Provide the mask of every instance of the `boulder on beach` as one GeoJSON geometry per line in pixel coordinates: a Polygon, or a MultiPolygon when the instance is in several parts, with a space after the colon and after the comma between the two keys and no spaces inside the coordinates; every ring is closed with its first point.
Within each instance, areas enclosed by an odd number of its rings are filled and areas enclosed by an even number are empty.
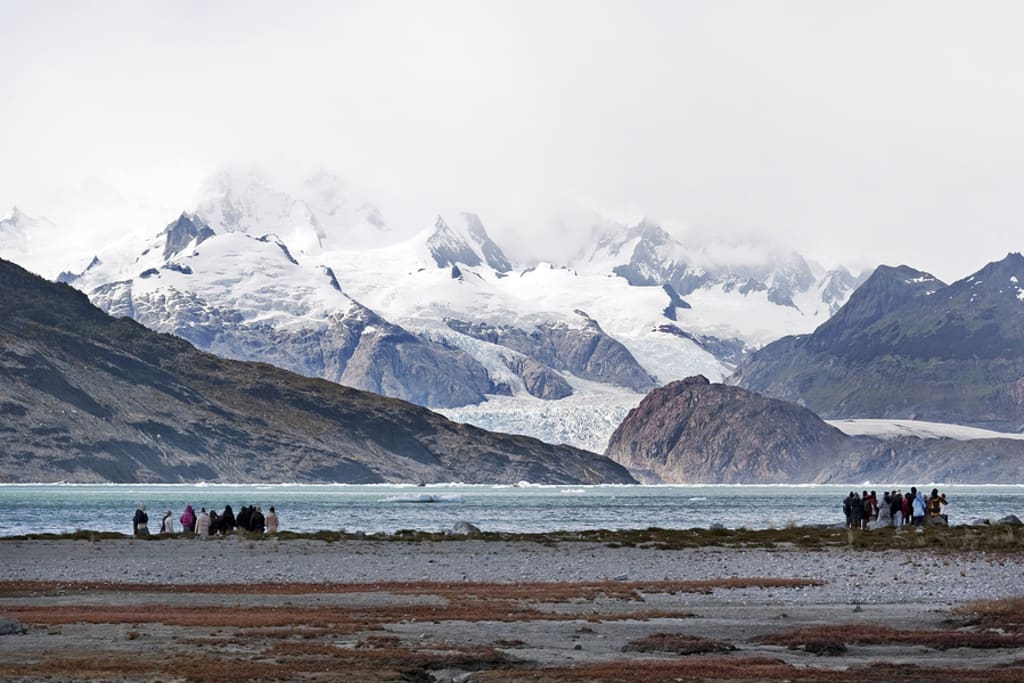
{"type": "Polygon", "coordinates": [[[466,521],[460,521],[455,523],[449,533],[453,535],[463,535],[468,536],[480,534],[481,530],[474,525],[466,521]]]}
{"type": "Polygon", "coordinates": [[[0,635],[24,634],[27,630],[24,624],[15,619],[7,617],[0,616],[0,635]]]}
{"type": "Polygon", "coordinates": [[[996,524],[1000,525],[1020,527],[1018,526],[1024,526],[1024,522],[1023,522],[1016,516],[1011,514],[997,520],[996,524]]]}

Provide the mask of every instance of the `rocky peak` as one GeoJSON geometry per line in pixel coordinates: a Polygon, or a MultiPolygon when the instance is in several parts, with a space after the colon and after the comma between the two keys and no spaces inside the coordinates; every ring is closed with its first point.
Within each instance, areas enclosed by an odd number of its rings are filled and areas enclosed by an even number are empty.
{"type": "Polygon", "coordinates": [[[815,331],[814,338],[817,345],[827,344],[858,334],[880,319],[919,297],[930,296],[946,285],[931,274],[903,265],[894,267],[882,265],[878,267],[866,281],[852,294],[847,302],[838,312],[815,331]]]}
{"type": "Polygon", "coordinates": [[[675,239],[656,222],[644,217],[637,225],[629,230],[628,235],[630,239],[636,237],[640,238],[640,242],[652,247],[656,247],[671,243],[675,239]]]}
{"type": "Polygon", "coordinates": [[[815,284],[815,277],[809,265],[803,257],[793,252],[781,263],[776,266],[768,275],[769,283],[767,297],[769,301],[778,305],[796,308],[793,297],[799,293],[807,290],[815,284]]]}
{"type": "Polygon", "coordinates": [[[839,268],[828,272],[822,277],[820,290],[822,302],[828,306],[830,316],[835,314],[842,306],[849,292],[857,287],[861,280],[854,276],[846,268],[839,268]]]}
{"type": "Polygon", "coordinates": [[[949,286],[942,294],[951,301],[963,296],[973,302],[984,296],[996,299],[1008,299],[1024,302],[1024,257],[1018,252],[1008,254],[1003,260],[990,263],[972,275],[949,286]]]}
{"type": "Polygon", "coordinates": [[[427,246],[435,262],[439,268],[454,266],[458,263],[471,267],[480,266],[482,262],[480,258],[467,242],[452,229],[442,217],[438,216],[435,222],[434,230],[427,241],[427,246]]]}
{"type": "Polygon", "coordinates": [[[215,235],[214,231],[197,216],[182,212],[178,219],[168,225],[161,234],[166,237],[163,255],[165,260],[179,253],[194,241],[196,245],[215,235]]]}
{"type": "Polygon", "coordinates": [[[676,384],[680,387],[690,387],[709,386],[711,383],[708,378],[702,375],[697,375],[689,377],[672,384],[676,384]]]}
{"type": "Polygon", "coordinates": [[[481,220],[476,214],[468,213],[462,213],[463,218],[466,222],[469,236],[479,245],[486,263],[498,273],[507,273],[512,270],[512,266],[501,249],[489,236],[485,229],[481,220]]]}

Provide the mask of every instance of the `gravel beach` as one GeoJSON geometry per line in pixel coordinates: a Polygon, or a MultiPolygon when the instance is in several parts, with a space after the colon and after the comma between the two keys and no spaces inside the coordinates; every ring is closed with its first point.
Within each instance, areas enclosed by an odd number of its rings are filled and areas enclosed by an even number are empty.
{"type": "Polygon", "coordinates": [[[165,584],[202,583],[342,582],[368,584],[384,582],[573,582],[603,580],[697,580],[736,577],[775,577],[820,579],[824,584],[811,590],[789,591],[778,599],[853,604],[954,603],[1019,595],[1024,591],[1024,565],[1004,554],[885,551],[708,548],[675,550],[642,549],[587,543],[561,543],[551,546],[533,542],[501,542],[472,540],[421,542],[359,540],[326,543],[307,539],[253,541],[236,536],[215,539],[105,540],[97,542],[62,540],[0,541],[0,581],[104,581],[165,584]]]}
{"type": "Polygon", "coordinates": [[[1024,567],[1019,552],[960,552],[719,548],[669,550],[579,542],[550,543],[467,539],[446,541],[263,539],[227,538],[211,539],[0,540],[0,614],[24,623],[27,633],[0,637],[0,679],[25,681],[70,675],[77,680],[106,680],[122,676],[142,680],[767,680],[799,671],[802,680],[847,680],[837,674],[879,664],[911,666],[925,680],[924,664],[962,672],[944,680],[1024,680],[1024,639],[971,649],[890,642],[841,644],[825,658],[807,643],[786,647],[763,640],[779,632],[840,626],[854,631],[882,626],[908,632],[946,633],[970,628],[952,618],[957,607],[975,601],[1024,596],[1024,567]],[[210,661],[202,670],[165,664],[199,642],[210,661]],[[779,670],[767,673],[750,663],[764,658],[779,670]],[[704,643],[684,657],[680,640],[704,643]]]}

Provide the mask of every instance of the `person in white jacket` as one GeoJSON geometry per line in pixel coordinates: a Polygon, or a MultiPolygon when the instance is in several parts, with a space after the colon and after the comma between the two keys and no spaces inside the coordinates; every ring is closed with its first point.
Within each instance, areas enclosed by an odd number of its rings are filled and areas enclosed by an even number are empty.
{"type": "Polygon", "coordinates": [[[162,521],[161,528],[161,533],[170,534],[174,534],[174,528],[173,519],[171,511],[167,511],[167,512],[162,521]]]}
{"type": "Polygon", "coordinates": [[[210,523],[210,517],[204,507],[202,507],[196,521],[195,533],[196,537],[207,538],[209,537],[210,523]]]}

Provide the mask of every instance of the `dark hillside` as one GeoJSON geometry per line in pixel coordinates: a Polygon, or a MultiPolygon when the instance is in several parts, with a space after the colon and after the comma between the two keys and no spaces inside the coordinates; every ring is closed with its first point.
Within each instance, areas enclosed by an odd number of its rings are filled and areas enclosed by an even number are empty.
{"type": "Polygon", "coordinates": [[[180,338],[155,333],[128,319],[113,319],[91,305],[85,296],[67,285],[49,283],[4,260],[0,264],[0,481],[94,481],[141,482],[207,481],[479,482],[624,483],[632,480],[623,468],[602,457],[566,446],[554,446],[529,438],[497,434],[459,424],[412,404],[289,373],[268,365],[230,361],[200,352],[180,338]]]}

